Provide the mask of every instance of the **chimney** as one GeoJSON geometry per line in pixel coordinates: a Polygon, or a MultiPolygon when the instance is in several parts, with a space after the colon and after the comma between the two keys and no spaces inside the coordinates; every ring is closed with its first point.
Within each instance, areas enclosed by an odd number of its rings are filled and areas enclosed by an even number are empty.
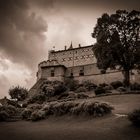
{"type": "Polygon", "coordinates": [[[53,50],[55,51],[55,46],[53,46],[53,50]]]}
{"type": "Polygon", "coordinates": [[[79,49],[81,46],[81,44],[79,44],[79,49]]]}
{"type": "Polygon", "coordinates": [[[65,46],[64,48],[66,51],[67,47],[67,46],[65,46]]]}

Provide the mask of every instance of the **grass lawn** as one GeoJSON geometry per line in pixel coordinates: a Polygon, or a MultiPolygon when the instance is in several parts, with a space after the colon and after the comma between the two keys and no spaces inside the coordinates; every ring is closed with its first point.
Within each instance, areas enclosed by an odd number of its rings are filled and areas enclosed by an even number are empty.
{"type": "Polygon", "coordinates": [[[140,140],[140,128],[133,127],[126,117],[119,117],[115,115],[116,113],[121,114],[126,114],[135,109],[140,107],[140,95],[112,95],[114,96],[109,96],[101,97],[90,99],[88,100],[96,100],[109,102],[114,105],[115,109],[113,112],[113,114],[109,115],[99,118],[93,119],[84,117],[77,118],[68,116],[58,117],[52,117],[42,121],[36,122],[29,122],[25,121],[11,122],[8,123],[4,122],[0,123],[0,140],[140,140]]]}
{"type": "Polygon", "coordinates": [[[113,113],[126,114],[130,113],[131,112],[135,109],[139,109],[140,107],[140,94],[130,94],[126,95],[117,95],[107,96],[95,98],[95,100],[108,102],[112,104],[115,108],[115,111],[114,109],[113,113]]]}

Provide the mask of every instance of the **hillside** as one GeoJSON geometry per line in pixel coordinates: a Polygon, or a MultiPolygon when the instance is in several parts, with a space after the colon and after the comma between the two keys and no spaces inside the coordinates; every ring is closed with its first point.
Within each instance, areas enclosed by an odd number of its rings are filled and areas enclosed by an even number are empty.
{"type": "MultiPolygon", "coordinates": [[[[117,115],[120,114],[127,114],[133,110],[137,108],[140,108],[140,95],[136,94],[135,95],[131,94],[132,95],[117,95],[111,96],[97,97],[96,100],[101,101],[103,101],[111,103],[115,108],[115,109],[112,114],[100,118],[96,118],[92,119],[88,117],[72,117],[68,116],[56,117],[51,117],[45,120],[33,123],[34,122],[22,121],[17,122],[5,123],[6,122],[1,123],[0,130],[1,140],[8,140],[10,137],[10,140],[32,140],[30,139],[37,140],[59,140],[90,140],[94,139],[95,140],[112,140],[110,139],[117,140],[139,140],[140,136],[139,129],[132,126],[125,116],[117,115]]],[[[95,100],[95,98],[91,99],[85,99],[88,100],[95,100]]],[[[83,98],[79,100],[83,101],[83,98]]]]}

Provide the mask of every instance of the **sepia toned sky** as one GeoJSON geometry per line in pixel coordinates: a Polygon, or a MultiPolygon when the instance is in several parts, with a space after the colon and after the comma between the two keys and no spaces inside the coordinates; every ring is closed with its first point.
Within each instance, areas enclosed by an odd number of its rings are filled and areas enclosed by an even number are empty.
{"type": "Polygon", "coordinates": [[[18,85],[23,86],[29,89],[36,81],[36,76],[37,66],[40,61],[47,59],[48,50],[52,49],[54,45],[56,50],[63,49],[65,45],[69,46],[71,41],[73,42],[73,46],[77,47],[80,42],[81,46],[93,44],[96,40],[91,37],[91,34],[96,23],[97,18],[101,16],[104,13],[114,13],[117,9],[134,10],[140,10],[140,0],[0,0],[0,98],[8,95],[8,90],[10,87],[18,85]]]}

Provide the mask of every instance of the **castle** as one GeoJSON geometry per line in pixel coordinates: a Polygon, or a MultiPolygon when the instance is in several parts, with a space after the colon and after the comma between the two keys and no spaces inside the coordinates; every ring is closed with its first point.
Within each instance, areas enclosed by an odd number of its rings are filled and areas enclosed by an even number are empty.
{"type": "Polygon", "coordinates": [[[57,80],[63,82],[64,80],[72,77],[80,82],[89,80],[94,82],[97,83],[109,82],[113,80],[113,79],[118,80],[122,80],[121,72],[108,69],[107,73],[105,74],[101,74],[101,71],[97,68],[96,63],[97,62],[94,54],[92,48],[93,50],[93,45],[85,46],[82,47],[79,43],[79,46],[75,48],[73,47],[72,42],[70,46],[67,50],[67,48],[66,45],[64,50],[61,50],[57,51],[53,50],[49,51],[48,58],[48,60],[42,62],[38,65],[37,80],[42,79],[47,79],[51,81],[57,80]]]}
{"type": "MultiPolygon", "coordinates": [[[[109,83],[113,81],[118,81],[116,80],[122,81],[123,79],[122,71],[118,70],[115,70],[107,69],[106,73],[102,74],[100,70],[98,68],[96,64],[97,61],[93,52],[93,45],[85,46],[81,46],[79,43],[79,46],[74,48],[72,44],[72,42],[68,49],[65,45],[65,48],[66,49],[57,51],[53,50],[49,51],[48,57],[48,61],[44,61],[39,64],[38,63],[37,81],[34,85],[30,90],[29,92],[32,94],[36,93],[43,84],[45,80],[54,81],[60,81],[64,82],[67,79],[72,78],[75,80],[77,80],[82,83],[84,81],[88,81],[92,82],[96,84],[105,83],[109,83]]],[[[138,82],[140,81],[140,77],[138,73],[135,70],[134,73],[130,78],[131,82],[138,82]]]]}

